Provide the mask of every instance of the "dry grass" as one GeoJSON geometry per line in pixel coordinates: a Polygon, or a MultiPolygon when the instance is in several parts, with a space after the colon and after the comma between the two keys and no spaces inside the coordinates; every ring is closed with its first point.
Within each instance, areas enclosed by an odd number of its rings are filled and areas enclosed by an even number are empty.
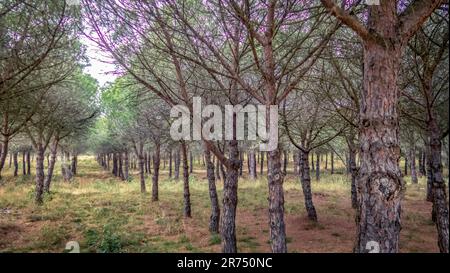
{"type": "MultiPolygon", "coordinates": [[[[166,169],[162,171],[159,202],[151,202],[149,194],[141,194],[136,173],[131,182],[120,182],[98,167],[92,157],[84,156],[79,159],[79,175],[71,184],[62,182],[58,167],[51,194],[45,197],[44,206],[33,205],[34,186],[32,177],[11,177],[11,170],[7,169],[5,182],[0,188],[0,252],[63,252],[66,242],[73,240],[80,242],[82,252],[220,252],[220,236],[208,233],[209,203],[206,176],[201,166],[197,166],[191,181],[192,219],[182,218],[183,190],[181,181],[168,180],[166,169]]],[[[315,224],[307,221],[300,184],[295,176],[288,175],[285,184],[285,205],[288,248],[290,252],[351,252],[355,230],[354,212],[350,205],[350,187],[347,176],[323,174],[320,182],[313,182],[312,186],[319,222],[315,224]]],[[[237,217],[237,236],[239,252],[270,252],[267,213],[267,182],[264,177],[254,181],[248,181],[245,177],[239,181],[239,199],[237,217]]],[[[403,228],[401,234],[401,252],[438,252],[435,227],[430,219],[431,205],[425,201],[425,180],[421,177],[419,186],[408,184],[403,209],[403,228]]],[[[218,181],[219,197],[222,191],[222,182],[218,181]]],[[[150,177],[146,184],[151,188],[150,177]]]]}

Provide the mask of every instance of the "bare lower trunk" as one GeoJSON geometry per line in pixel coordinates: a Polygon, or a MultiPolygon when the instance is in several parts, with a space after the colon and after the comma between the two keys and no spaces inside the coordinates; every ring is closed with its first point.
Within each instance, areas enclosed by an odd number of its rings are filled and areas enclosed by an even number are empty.
{"type": "Polygon", "coordinates": [[[192,151],[189,151],[189,173],[193,173],[193,165],[194,163],[192,151]]]}
{"type": "Polygon", "coordinates": [[[288,155],[288,152],[285,150],[283,150],[283,174],[286,175],[287,173],[288,157],[289,159],[288,155]]]}
{"type": "Polygon", "coordinates": [[[211,212],[209,224],[209,228],[210,232],[214,233],[218,233],[219,231],[220,215],[220,211],[218,198],[217,193],[215,181],[214,169],[214,165],[211,160],[211,154],[209,150],[205,148],[204,157],[206,162],[207,172],[209,195],[211,203],[211,212]]]}
{"type": "Polygon", "coordinates": [[[350,170],[351,178],[351,200],[352,208],[356,209],[358,205],[357,196],[357,190],[356,183],[357,175],[356,154],[356,149],[357,149],[355,144],[354,135],[350,135],[352,136],[347,137],[347,143],[349,151],[349,162],[348,162],[350,170]]]}
{"type": "Polygon", "coordinates": [[[124,155],[124,178],[127,182],[129,179],[129,166],[130,168],[129,157],[128,150],[125,150],[124,155]]]}
{"type": "Polygon", "coordinates": [[[78,158],[76,154],[75,153],[72,157],[72,165],[71,170],[74,176],[75,175],[77,174],[77,168],[78,158]]]}
{"type": "Polygon", "coordinates": [[[331,168],[330,173],[333,174],[334,174],[334,153],[332,150],[331,155],[330,161],[331,165],[331,168]]]}
{"type": "Polygon", "coordinates": [[[15,177],[18,176],[18,152],[14,152],[13,155],[13,160],[14,170],[14,174],[13,174],[15,177]]]}
{"type": "Polygon", "coordinates": [[[281,168],[280,151],[278,148],[268,153],[268,165],[269,163],[268,172],[269,198],[269,217],[271,249],[273,253],[286,253],[287,251],[284,217],[284,200],[283,183],[284,177],[281,168]]]}
{"type": "Polygon", "coordinates": [[[184,187],[183,188],[184,208],[184,217],[190,218],[191,216],[191,208],[190,195],[189,180],[188,159],[186,143],[182,142],[180,146],[181,148],[182,159],[183,167],[183,183],[184,187]]]}
{"type": "MultiPolygon", "coordinates": [[[[216,174],[216,178],[219,180],[221,180],[220,169],[220,162],[216,157],[216,166],[215,170],[216,174]]],[[[225,177],[222,178],[225,179],[225,177]]]]}
{"type": "Polygon", "coordinates": [[[438,233],[438,245],[441,253],[449,253],[449,214],[447,196],[446,187],[442,171],[442,160],[441,155],[442,145],[441,141],[440,130],[436,121],[433,117],[428,123],[428,150],[429,152],[427,160],[429,166],[428,170],[430,174],[431,182],[431,197],[433,202],[433,206],[435,218],[435,222],[438,233]]]}
{"type": "Polygon", "coordinates": [[[319,181],[320,179],[320,155],[317,151],[316,158],[316,167],[315,171],[316,175],[316,181],[319,181]]]}
{"type": "Polygon", "coordinates": [[[38,144],[36,148],[36,177],[35,184],[36,182],[35,189],[35,202],[38,204],[42,204],[43,200],[44,184],[44,156],[45,150],[42,144],[38,144]]]}
{"type": "Polygon", "coordinates": [[[155,148],[153,162],[153,168],[152,187],[152,201],[158,201],[158,182],[159,178],[160,160],[160,145],[161,144],[157,143],[155,148]]]}
{"type": "Polygon", "coordinates": [[[240,164],[238,146],[238,142],[234,139],[229,142],[229,159],[231,163],[229,168],[227,168],[226,177],[224,178],[223,201],[222,213],[220,229],[222,241],[222,252],[227,253],[237,253],[236,236],[236,227],[235,223],[236,215],[236,210],[238,199],[237,195],[238,179],[238,175],[240,164]]]}
{"type": "Polygon", "coordinates": [[[175,164],[174,177],[177,181],[179,179],[180,167],[180,148],[178,147],[176,152],[175,155],[175,164]]]}
{"type": "Polygon", "coordinates": [[[8,152],[9,142],[9,137],[4,136],[3,139],[3,145],[1,146],[0,157],[0,180],[1,178],[1,173],[4,167],[4,166],[8,152]]]}
{"type": "Polygon", "coordinates": [[[257,178],[256,162],[255,153],[254,151],[250,151],[248,155],[248,158],[250,170],[250,178],[254,180],[257,178]]]}
{"type": "Polygon", "coordinates": [[[50,147],[50,160],[47,172],[47,175],[44,182],[44,192],[45,192],[49,193],[50,191],[51,181],[53,176],[54,168],[57,156],[57,149],[59,140],[55,139],[50,147]]]}
{"type": "Polygon", "coordinates": [[[172,178],[172,150],[169,150],[169,178],[172,178]]]}
{"type": "Polygon", "coordinates": [[[260,152],[260,173],[261,177],[263,175],[264,165],[264,152],[260,152]]]}
{"type": "Polygon", "coordinates": [[[311,182],[309,166],[308,158],[309,156],[307,152],[304,152],[300,151],[299,154],[299,162],[300,162],[299,166],[301,170],[300,173],[300,180],[304,197],[305,207],[308,217],[309,220],[316,222],[317,220],[317,215],[314,204],[313,203],[311,187],[311,182]]]}
{"type": "Polygon", "coordinates": [[[140,185],[141,193],[145,193],[146,192],[145,177],[145,173],[144,166],[145,162],[144,161],[144,157],[142,153],[140,153],[136,156],[138,156],[139,174],[140,180],[140,185]]]}
{"type": "MultiPolygon", "coordinates": [[[[397,81],[401,52],[399,48],[384,47],[374,42],[366,41],[364,45],[364,88],[361,95],[360,110],[359,140],[360,144],[360,166],[357,181],[358,205],[356,214],[357,228],[357,236],[354,252],[369,252],[371,244],[377,244],[381,253],[398,253],[399,234],[401,229],[401,202],[404,190],[404,183],[399,165],[400,152],[399,139],[399,125],[397,109],[399,91],[397,85],[397,81]]],[[[395,25],[390,17],[370,23],[382,29],[392,29],[395,25]]],[[[385,2],[386,9],[395,10],[395,2],[385,2]]],[[[389,13],[389,17],[395,15],[389,13]]]]}
{"type": "Polygon", "coordinates": [[[26,151],[23,151],[22,154],[22,175],[24,175],[25,177],[26,173],[26,151]]]}
{"type": "Polygon", "coordinates": [[[31,173],[31,159],[30,152],[31,154],[30,150],[28,150],[26,155],[27,165],[27,175],[30,175],[31,173]]]}
{"type": "Polygon", "coordinates": [[[411,176],[411,180],[413,184],[417,184],[418,183],[418,179],[416,169],[416,160],[415,155],[416,151],[415,149],[415,145],[412,145],[410,152],[410,162],[411,176]]]}

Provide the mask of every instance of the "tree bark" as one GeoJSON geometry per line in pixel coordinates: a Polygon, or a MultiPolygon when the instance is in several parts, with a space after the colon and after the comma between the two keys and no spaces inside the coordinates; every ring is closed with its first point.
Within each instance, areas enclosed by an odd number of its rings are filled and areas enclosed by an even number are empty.
{"type": "Polygon", "coordinates": [[[250,151],[248,155],[248,159],[250,167],[250,178],[254,180],[258,177],[257,176],[255,152],[253,151],[254,150],[250,151]]]}
{"type": "Polygon", "coordinates": [[[285,176],[287,173],[287,168],[289,156],[288,157],[288,152],[285,150],[283,150],[283,175],[285,176]]]}
{"type": "Polygon", "coordinates": [[[169,178],[172,178],[172,151],[170,148],[169,153],[169,178]]]}
{"type": "Polygon", "coordinates": [[[316,181],[320,181],[320,155],[318,151],[316,154],[316,167],[315,171],[316,177],[316,181]]]}
{"type": "Polygon", "coordinates": [[[54,168],[57,156],[57,149],[58,147],[59,139],[55,138],[52,143],[50,147],[50,160],[47,172],[47,176],[45,177],[44,184],[44,192],[49,193],[50,191],[51,181],[53,177],[54,168]]]}
{"type": "Polygon", "coordinates": [[[193,173],[193,165],[194,163],[192,151],[189,151],[189,164],[190,162],[189,167],[189,173],[193,173]]]}
{"type": "Polygon", "coordinates": [[[222,243],[222,253],[237,253],[236,234],[236,226],[235,222],[236,216],[236,209],[238,200],[237,193],[239,169],[240,165],[238,146],[238,142],[232,139],[229,143],[229,155],[230,165],[227,169],[225,178],[224,178],[223,201],[221,223],[220,227],[222,243]]]}
{"type": "Polygon", "coordinates": [[[42,204],[43,202],[44,179],[45,174],[44,173],[44,165],[45,149],[42,144],[38,143],[35,148],[36,148],[36,177],[35,184],[36,182],[35,189],[35,202],[38,204],[42,204]]]}
{"type": "Polygon", "coordinates": [[[22,175],[25,176],[26,174],[26,151],[23,151],[22,154],[22,175]]]}
{"type": "Polygon", "coordinates": [[[330,173],[333,174],[334,174],[334,153],[335,152],[331,151],[331,159],[330,157],[331,168],[330,173]]]}
{"type": "Polygon", "coordinates": [[[30,175],[31,173],[31,159],[30,152],[31,154],[30,150],[28,150],[26,155],[27,165],[27,175],[30,175]]]}
{"type": "Polygon", "coordinates": [[[14,177],[18,176],[18,152],[14,152],[13,155],[14,172],[14,177]]]}
{"type": "Polygon", "coordinates": [[[191,218],[191,208],[190,195],[189,180],[188,159],[187,150],[187,146],[185,142],[181,142],[181,146],[180,144],[181,149],[183,168],[183,181],[184,185],[183,189],[184,205],[184,217],[191,218]]]}
{"type": "Polygon", "coordinates": [[[415,155],[416,157],[416,151],[415,146],[413,143],[410,148],[409,156],[410,160],[411,179],[411,180],[413,184],[417,184],[418,183],[418,179],[416,169],[416,160],[415,155]]]}
{"type": "Polygon", "coordinates": [[[269,220],[270,230],[271,248],[273,253],[286,253],[287,251],[284,217],[284,198],[283,183],[284,177],[281,168],[280,149],[278,148],[269,152],[267,160],[269,165],[268,170],[269,201],[269,220]]]}
{"type": "Polygon", "coordinates": [[[0,155],[0,180],[2,176],[1,175],[2,169],[3,171],[4,163],[5,163],[8,152],[9,144],[9,137],[5,136],[3,138],[3,144],[1,148],[0,155]]]}
{"type": "Polygon", "coordinates": [[[311,187],[311,180],[310,175],[309,164],[308,160],[309,156],[308,152],[299,151],[299,159],[300,165],[299,163],[300,173],[300,180],[304,197],[305,207],[308,217],[312,221],[317,222],[317,214],[313,203],[311,187]]]}
{"type": "MultiPolygon", "coordinates": [[[[397,46],[384,46],[371,40],[363,42],[364,50],[364,87],[361,95],[360,110],[360,167],[357,180],[358,194],[357,221],[357,237],[354,252],[368,252],[368,242],[373,241],[377,243],[381,253],[398,253],[399,234],[401,229],[401,202],[404,190],[404,183],[399,165],[400,152],[399,139],[399,119],[397,109],[399,91],[397,85],[398,72],[400,67],[401,49],[397,46]]],[[[395,2],[384,1],[382,7],[373,10],[383,14],[383,18],[369,19],[369,27],[389,38],[395,31],[395,2]]]]}
{"type": "Polygon", "coordinates": [[[174,177],[177,181],[179,179],[180,167],[180,147],[178,147],[175,154],[175,171],[174,169],[175,173],[174,177]]]}
{"type": "Polygon", "coordinates": [[[264,173],[264,152],[260,152],[260,175],[262,176],[264,173]]]}
{"type": "Polygon", "coordinates": [[[129,167],[130,169],[129,156],[127,148],[124,152],[124,180],[128,181],[129,179],[129,167]]]}
{"type": "Polygon", "coordinates": [[[220,214],[220,210],[216,187],[214,169],[214,165],[211,160],[211,154],[209,150],[205,147],[204,153],[204,157],[206,162],[209,193],[211,204],[211,212],[209,224],[209,231],[212,233],[219,233],[220,214]]]}
{"type": "Polygon", "coordinates": [[[159,200],[158,193],[158,182],[159,178],[160,160],[160,143],[156,143],[155,148],[153,162],[153,168],[152,187],[152,201],[157,201],[159,200]]]}
{"type": "Polygon", "coordinates": [[[428,123],[427,134],[428,132],[428,144],[429,146],[427,150],[429,151],[427,160],[429,176],[431,180],[431,196],[433,204],[433,208],[435,217],[435,222],[438,233],[438,245],[441,253],[449,253],[449,214],[447,196],[446,187],[442,171],[442,159],[441,154],[442,150],[442,146],[440,130],[437,122],[433,114],[432,114],[428,123]]]}

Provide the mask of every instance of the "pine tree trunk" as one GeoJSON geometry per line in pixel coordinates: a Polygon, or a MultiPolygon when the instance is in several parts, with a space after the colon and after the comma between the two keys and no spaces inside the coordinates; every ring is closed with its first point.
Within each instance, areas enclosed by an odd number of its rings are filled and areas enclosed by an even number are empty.
{"type": "Polygon", "coordinates": [[[18,176],[18,152],[14,152],[13,156],[14,168],[14,177],[18,176]]]}
{"type": "Polygon", "coordinates": [[[0,179],[2,178],[1,173],[4,167],[4,166],[8,152],[9,144],[9,137],[4,136],[3,139],[3,144],[1,148],[0,155],[0,179]]]}
{"type": "Polygon", "coordinates": [[[193,158],[192,151],[189,151],[189,173],[192,174],[193,172],[193,166],[194,162],[193,158]]]}
{"type": "Polygon", "coordinates": [[[256,162],[255,153],[254,151],[250,151],[249,154],[248,160],[250,165],[250,178],[254,180],[257,178],[256,162]]]}
{"type": "Polygon", "coordinates": [[[316,175],[316,181],[320,181],[320,155],[317,151],[316,156],[316,167],[315,171],[316,175]]]}
{"type": "Polygon", "coordinates": [[[287,168],[289,156],[288,158],[288,152],[285,150],[283,150],[283,175],[285,176],[287,173],[287,168]]]}
{"type": "Polygon", "coordinates": [[[270,230],[271,248],[273,253],[286,253],[287,251],[284,217],[284,198],[283,183],[284,177],[281,170],[280,150],[278,148],[273,151],[268,152],[268,174],[269,196],[269,220],[270,230]]]}
{"type": "Polygon", "coordinates": [[[438,233],[438,245],[441,253],[449,253],[449,214],[447,196],[446,187],[442,171],[442,157],[441,159],[442,146],[440,130],[437,122],[432,113],[428,125],[427,131],[428,137],[428,150],[429,152],[427,160],[429,166],[428,170],[431,181],[431,197],[433,202],[433,206],[435,218],[435,222],[438,233]]]}
{"type": "Polygon", "coordinates": [[[140,185],[141,193],[145,193],[146,192],[145,177],[145,171],[144,167],[145,163],[145,159],[142,151],[140,151],[137,156],[138,156],[139,173],[140,181],[140,185]]]}
{"type": "Polygon", "coordinates": [[[408,174],[408,157],[409,156],[405,155],[404,162],[404,176],[407,176],[408,174]]]}
{"type": "Polygon", "coordinates": [[[331,165],[331,168],[330,173],[333,174],[334,174],[334,153],[332,150],[331,155],[330,161],[331,165]]]}
{"type": "Polygon", "coordinates": [[[26,151],[23,151],[22,154],[22,175],[25,176],[26,174],[26,151]]]}
{"type": "Polygon", "coordinates": [[[350,170],[351,178],[351,200],[352,208],[356,209],[358,205],[357,196],[357,188],[356,183],[357,175],[356,154],[356,146],[354,142],[354,136],[350,136],[347,140],[347,143],[349,151],[349,162],[348,162],[350,170]]]}
{"type": "Polygon", "coordinates": [[[35,148],[36,148],[36,177],[35,184],[36,182],[35,189],[35,202],[38,204],[42,204],[43,202],[44,179],[45,174],[44,173],[44,166],[45,150],[42,144],[38,144],[35,148]]]}
{"type": "Polygon", "coordinates": [[[223,200],[221,223],[220,227],[222,243],[222,253],[237,253],[236,234],[236,225],[235,221],[236,217],[236,211],[238,199],[237,194],[239,168],[240,164],[238,146],[238,142],[232,139],[229,143],[229,159],[231,163],[231,167],[227,168],[226,175],[224,179],[223,200]]]}
{"type": "Polygon", "coordinates": [[[263,176],[264,172],[264,152],[260,152],[260,160],[261,158],[260,165],[260,175],[263,176]]]}
{"type": "Polygon", "coordinates": [[[300,180],[304,197],[305,207],[308,217],[312,221],[317,222],[317,214],[313,203],[311,187],[311,182],[309,166],[308,157],[309,159],[309,153],[305,152],[299,151],[299,159],[300,165],[299,163],[300,173],[300,180]]]}
{"type": "Polygon", "coordinates": [[[124,153],[124,180],[128,181],[129,179],[129,170],[130,166],[128,150],[126,149],[124,153]]]}
{"type": "Polygon", "coordinates": [[[51,181],[53,177],[54,168],[57,156],[57,149],[59,140],[58,139],[54,139],[51,146],[50,147],[50,160],[47,172],[47,176],[45,177],[44,184],[44,192],[49,193],[50,191],[51,181]]]}
{"type": "Polygon", "coordinates": [[[184,217],[189,218],[191,218],[191,208],[190,195],[189,180],[188,159],[187,150],[187,146],[185,142],[181,142],[181,151],[183,167],[183,183],[184,187],[183,188],[184,208],[184,217]]]}
{"type": "MultiPolygon", "coordinates": [[[[218,158],[216,158],[216,167],[215,169],[217,180],[221,180],[220,169],[220,160],[219,162],[218,158]]],[[[226,178],[224,177],[223,177],[224,179],[226,178]]]]}
{"type": "MultiPolygon", "coordinates": [[[[400,152],[399,139],[399,119],[397,109],[399,91],[397,84],[398,73],[400,65],[401,53],[399,46],[385,47],[374,41],[364,41],[364,87],[361,95],[360,108],[360,167],[357,180],[358,193],[357,222],[357,237],[354,252],[368,252],[368,243],[372,241],[379,245],[380,253],[398,253],[399,234],[401,229],[401,202],[404,190],[404,183],[399,165],[400,152]]],[[[386,37],[390,37],[395,33],[396,1],[389,2],[385,1],[383,5],[383,19],[378,18],[369,21],[369,28],[374,29],[386,37]]],[[[378,8],[373,12],[382,12],[378,8]]]]}
{"type": "Polygon", "coordinates": [[[409,154],[410,160],[411,176],[411,180],[413,184],[417,184],[418,183],[418,179],[416,169],[416,162],[415,153],[416,155],[415,145],[413,144],[410,148],[410,156],[409,154]]]}
{"type": "Polygon", "coordinates": [[[209,224],[209,231],[212,233],[218,233],[219,231],[220,215],[220,211],[218,197],[216,187],[214,169],[214,165],[211,160],[211,154],[209,150],[205,147],[204,153],[204,157],[206,162],[209,193],[211,204],[211,212],[209,224]]]}
{"type": "Polygon", "coordinates": [[[172,178],[172,150],[169,150],[169,178],[172,178]]]}
{"type": "Polygon", "coordinates": [[[155,146],[154,156],[153,161],[153,168],[152,187],[152,201],[158,201],[159,197],[158,196],[158,182],[159,178],[160,160],[160,145],[158,142],[155,146]]]}
{"type": "Polygon", "coordinates": [[[175,155],[175,173],[174,177],[177,181],[179,179],[180,167],[180,147],[178,147],[176,152],[175,155]]]}
{"type": "Polygon", "coordinates": [[[31,159],[30,152],[31,154],[30,150],[28,150],[26,155],[27,165],[27,175],[30,175],[31,173],[31,161],[30,157],[31,159]]]}

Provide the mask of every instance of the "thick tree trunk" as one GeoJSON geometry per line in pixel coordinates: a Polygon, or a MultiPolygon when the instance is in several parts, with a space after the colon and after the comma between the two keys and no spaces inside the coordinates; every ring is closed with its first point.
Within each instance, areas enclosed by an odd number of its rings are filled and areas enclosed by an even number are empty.
{"type": "Polygon", "coordinates": [[[158,142],[155,147],[154,155],[153,160],[153,168],[152,187],[152,201],[158,201],[159,197],[158,196],[158,182],[159,178],[160,160],[160,145],[158,142]]]}
{"type": "Polygon", "coordinates": [[[238,146],[238,142],[232,139],[229,143],[229,158],[231,165],[227,170],[224,180],[223,198],[222,217],[220,218],[221,222],[220,228],[222,241],[222,252],[227,253],[237,253],[236,234],[236,223],[235,225],[237,203],[238,201],[237,193],[239,168],[240,164],[238,146]]]}
{"type": "Polygon", "coordinates": [[[211,154],[209,150],[205,148],[204,157],[206,162],[209,193],[211,204],[211,212],[209,224],[209,228],[210,232],[215,233],[219,233],[220,214],[220,210],[216,187],[214,169],[214,165],[211,160],[211,154]]]}
{"type": "Polygon", "coordinates": [[[42,144],[39,143],[35,148],[36,148],[36,177],[35,184],[36,182],[35,189],[35,202],[38,204],[42,204],[43,200],[44,184],[44,164],[45,150],[42,144]]]}
{"type": "Polygon", "coordinates": [[[72,163],[71,170],[73,175],[76,175],[77,173],[77,166],[78,160],[76,159],[78,159],[76,154],[73,154],[72,157],[72,163]]]}
{"type": "Polygon", "coordinates": [[[113,153],[112,157],[113,165],[112,172],[116,178],[119,174],[118,169],[118,161],[117,154],[115,153],[113,153]]]}
{"type": "Polygon", "coordinates": [[[45,177],[44,184],[44,192],[49,193],[50,191],[51,181],[53,177],[54,168],[57,156],[57,151],[59,139],[54,139],[50,147],[50,160],[47,172],[47,176],[45,177]]]}
{"type": "Polygon", "coordinates": [[[187,150],[187,146],[185,142],[181,142],[181,146],[180,144],[181,149],[183,168],[183,183],[184,187],[183,188],[184,208],[184,217],[190,218],[191,216],[191,208],[190,195],[189,180],[188,159],[187,150]]]}
{"type": "Polygon", "coordinates": [[[304,197],[305,207],[308,217],[312,221],[317,222],[317,214],[313,203],[311,187],[311,182],[309,166],[308,157],[309,159],[309,154],[306,152],[299,151],[299,159],[300,165],[299,163],[300,173],[300,180],[304,197]]]}
{"type": "Polygon", "coordinates": [[[442,145],[440,131],[436,120],[432,114],[431,118],[428,122],[428,126],[427,130],[428,136],[428,156],[427,160],[428,164],[428,171],[431,182],[431,196],[432,200],[436,226],[438,233],[438,245],[441,253],[449,253],[449,214],[447,196],[446,187],[442,171],[442,157],[441,159],[442,145]]]}
{"type": "Polygon", "coordinates": [[[278,148],[268,153],[268,165],[269,163],[268,172],[269,198],[269,217],[271,248],[273,253],[283,253],[287,252],[286,238],[284,218],[284,198],[283,183],[284,177],[282,173],[281,166],[280,151],[278,148]]]}
{"type": "MultiPolygon", "coordinates": [[[[404,183],[399,165],[400,152],[399,139],[399,124],[397,108],[399,91],[397,85],[398,70],[400,66],[401,50],[398,46],[383,46],[373,41],[364,41],[364,87],[361,95],[360,110],[360,167],[357,180],[358,194],[357,221],[357,236],[354,252],[368,252],[370,243],[374,242],[378,245],[380,253],[387,253],[398,252],[399,235],[401,228],[401,202],[404,190],[404,183]]],[[[373,28],[386,37],[391,37],[395,32],[396,2],[384,1],[382,9],[376,9],[372,12],[383,12],[383,18],[369,19],[369,28],[373,28]]]]}

